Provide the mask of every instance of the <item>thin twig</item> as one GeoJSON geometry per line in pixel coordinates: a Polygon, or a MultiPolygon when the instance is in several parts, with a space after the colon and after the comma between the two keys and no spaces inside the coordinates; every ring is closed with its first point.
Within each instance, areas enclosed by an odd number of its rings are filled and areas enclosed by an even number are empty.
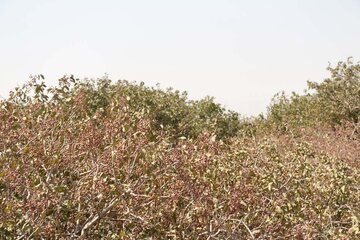
{"type": "Polygon", "coordinates": [[[94,224],[101,219],[113,208],[115,204],[119,202],[119,198],[113,198],[110,202],[108,206],[102,210],[99,214],[97,214],[90,220],[85,224],[81,231],[81,235],[79,236],[84,236],[87,230],[94,224]]]}
{"type": "Polygon", "coordinates": [[[251,236],[253,240],[254,238],[255,240],[254,234],[253,236],[252,232],[243,220],[240,220],[241,222],[245,227],[251,236]]]}

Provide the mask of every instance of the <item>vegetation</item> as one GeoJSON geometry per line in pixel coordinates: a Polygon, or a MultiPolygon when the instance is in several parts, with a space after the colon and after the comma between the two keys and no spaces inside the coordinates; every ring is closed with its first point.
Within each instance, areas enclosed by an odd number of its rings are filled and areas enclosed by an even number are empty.
{"type": "Polygon", "coordinates": [[[287,98],[284,93],[276,95],[269,109],[269,120],[278,125],[285,122],[293,126],[313,126],[320,123],[333,126],[337,125],[341,125],[345,122],[349,123],[356,129],[359,124],[360,110],[360,65],[353,63],[351,57],[345,62],[339,62],[335,68],[327,67],[331,74],[331,78],[325,79],[322,83],[308,82],[308,91],[303,95],[293,93],[291,97],[287,98]],[[308,92],[313,92],[312,94],[308,92]]]}
{"type": "Polygon", "coordinates": [[[58,86],[49,88],[45,86],[42,75],[36,76],[28,83],[12,92],[9,98],[0,102],[0,239],[301,239],[356,239],[360,237],[360,176],[359,172],[360,148],[359,118],[360,114],[360,66],[349,59],[330,69],[331,77],[320,83],[309,82],[309,90],[302,95],[293,93],[289,98],[284,94],[277,95],[269,107],[268,115],[245,120],[236,113],[225,109],[211,98],[195,101],[188,100],[186,94],[171,89],[163,90],[125,81],[112,82],[106,77],[96,80],[79,80],[71,76],[60,78],[58,86]]]}

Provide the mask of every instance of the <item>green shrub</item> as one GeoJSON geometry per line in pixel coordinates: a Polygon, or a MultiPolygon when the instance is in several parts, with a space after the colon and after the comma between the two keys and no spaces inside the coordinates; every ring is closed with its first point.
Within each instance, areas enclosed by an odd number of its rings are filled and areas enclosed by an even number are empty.
{"type": "Polygon", "coordinates": [[[352,62],[351,57],[345,62],[339,62],[335,68],[329,67],[328,69],[332,76],[320,83],[312,82],[308,82],[308,91],[301,95],[294,93],[288,98],[284,93],[275,96],[272,103],[268,109],[268,121],[279,129],[284,129],[310,126],[314,126],[318,124],[329,124],[332,126],[350,123],[357,129],[360,115],[360,65],[352,62]]]}

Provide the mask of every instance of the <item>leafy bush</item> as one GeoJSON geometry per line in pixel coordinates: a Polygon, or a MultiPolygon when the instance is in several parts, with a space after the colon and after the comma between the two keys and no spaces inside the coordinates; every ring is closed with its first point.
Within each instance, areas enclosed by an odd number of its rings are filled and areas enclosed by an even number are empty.
{"type": "Polygon", "coordinates": [[[329,120],[334,123],[339,123],[344,120],[357,124],[359,122],[360,112],[360,64],[354,64],[350,58],[345,62],[339,62],[336,67],[333,68],[329,67],[328,69],[331,73],[331,77],[319,84],[314,82],[309,82],[309,87],[317,92],[317,96],[322,108],[329,116],[329,120]]]}
{"type": "Polygon", "coordinates": [[[354,64],[350,57],[346,62],[339,62],[334,68],[327,67],[332,76],[320,83],[312,82],[308,82],[308,93],[301,95],[294,93],[289,97],[286,97],[284,93],[276,95],[271,106],[269,108],[268,119],[276,126],[281,128],[285,125],[289,127],[304,126],[313,126],[317,124],[329,124],[333,126],[350,123],[355,130],[359,129],[360,106],[360,64],[354,64]]]}
{"type": "MultiPolygon", "coordinates": [[[[79,80],[71,76],[60,79],[58,87],[46,88],[41,75],[34,77],[32,81],[11,93],[9,98],[0,102],[0,239],[7,239],[249,239],[359,239],[360,200],[358,155],[360,143],[358,139],[347,137],[347,129],[343,127],[330,128],[325,123],[318,129],[313,127],[315,121],[324,121],[318,116],[311,116],[317,111],[312,102],[324,103],[322,90],[326,85],[317,85],[318,93],[288,98],[282,96],[281,101],[272,105],[269,116],[252,119],[239,119],[238,114],[224,109],[210,97],[197,101],[188,101],[186,94],[170,89],[165,91],[123,81],[113,83],[106,77],[96,80],[79,80]],[[282,135],[273,134],[272,123],[285,128],[284,122],[300,129],[296,136],[290,131],[284,131],[282,135]]],[[[357,121],[345,110],[341,118],[357,121]]]]}

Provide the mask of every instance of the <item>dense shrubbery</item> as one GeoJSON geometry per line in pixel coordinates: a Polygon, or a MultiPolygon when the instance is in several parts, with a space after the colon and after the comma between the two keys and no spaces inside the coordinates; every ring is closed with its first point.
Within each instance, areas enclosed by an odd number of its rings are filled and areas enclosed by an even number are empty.
{"type": "Polygon", "coordinates": [[[355,132],[359,127],[360,105],[360,65],[353,63],[351,57],[345,62],[339,62],[335,68],[329,67],[328,69],[332,76],[320,83],[312,82],[308,82],[308,93],[301,95],[294,93],[289,97],[286,97],[284,93],[278,95],[274,98],[273,103],[269,109],[269,120],[273,122],[277,127],[285,125],[296,127],[303,126],[312,126],[319,124],[342,125],[346,123],[352,125],[355,132]]]}
{"type": "Polygon", "coordinates": [[[60,79],[58,87],[48,88],[42,83],[41,75],[23,87],[15,90],[9,98],[0,102],[0,238],[58,239],[183,239],[354,239],[360,236],[359,220],[360,216],[359,163],[360,144],[357,131],[359,112],[359,66],[348,62],[331,69],[332,77],[319,84],[310,83],[313,93],[288,97],[281,95],[269,108],[268,116],[247,120],[215,103],[212,98],[195,101],[188,100],[186,94],[169,89],[165,91],[123,81],[113,83],[107,78],[80,81],[71,76],[60,79]]]}

